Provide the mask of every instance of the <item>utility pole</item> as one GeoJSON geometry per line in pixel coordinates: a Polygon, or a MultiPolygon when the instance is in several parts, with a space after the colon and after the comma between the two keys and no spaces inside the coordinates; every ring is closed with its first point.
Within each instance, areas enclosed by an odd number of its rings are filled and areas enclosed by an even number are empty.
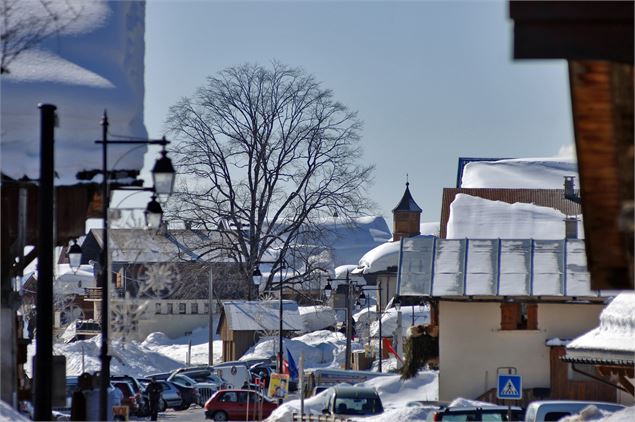
{"type": "Polygon", "coordinates": [[[349,273],[347,270],[345,280],[347,285],[346,288],[346,311],[347,315],[346,330],[346,347],[345,351],[346,355],[345,360],[345,369],[350,371],[351,367],[351,351],[352,329],[351,292],[351,285],[349,277],[349,273]]]}
{"type": "Polygon", "coordinates": [[[208,365],[213,367],[213,344],[214,332],[213,309],[213,272],[211,263],[210,262],[209,275],[209,284],[208,307],[209,312],[208,339],[208,365]]]}

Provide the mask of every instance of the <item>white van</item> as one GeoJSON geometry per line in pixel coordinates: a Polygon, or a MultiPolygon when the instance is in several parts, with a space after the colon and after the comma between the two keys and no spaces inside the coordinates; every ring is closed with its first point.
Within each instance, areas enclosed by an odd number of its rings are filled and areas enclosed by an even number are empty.
{"type": "Polygon", "coordinates": [[[245,383],[249,384],[251,381],[251,374],[247,365],[237,362],[226,362],[224,363],[218,364],[213,367],[217,374],[223,378],[226,382],[230,384],[232,388],[240,389],[245,383]]]}
{"type": "Polygon", "coordinates": [[[618,411],[624,408],[624,406],[614,403],[586,401],[560,400],[548,400],[544,401],[537,401],[530,403],[526,410],[525,417],[525,422],[557,421],[564,417],[577,414],[585,408],[592,405],[602,410],[612,412],[618,411]]]}

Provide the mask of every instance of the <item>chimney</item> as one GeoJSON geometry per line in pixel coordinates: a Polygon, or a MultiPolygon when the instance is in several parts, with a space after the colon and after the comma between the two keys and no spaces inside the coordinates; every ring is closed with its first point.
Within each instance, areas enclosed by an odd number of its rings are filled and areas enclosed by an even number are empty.
{"type": "Polygon", "coordinates": [[[575,216],[567,216],[564,221],[565,223],[565,238],[568,239],[578,239],[578,218],[575,216]]]}

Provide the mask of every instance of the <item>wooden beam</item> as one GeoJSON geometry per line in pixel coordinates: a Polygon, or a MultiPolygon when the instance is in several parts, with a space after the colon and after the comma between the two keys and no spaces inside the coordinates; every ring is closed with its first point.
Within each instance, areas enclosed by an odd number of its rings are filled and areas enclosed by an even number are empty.
{"type": "Polygon", "coordinates": [[[633,200],[633,160],[628,161],[623,155],[625,151],[632,151],[633,139],[633,66],[600,61],[569,61],[569,72],[575,137],[579,172],[586,243],[587,263],[591,276],[591,288],[596,289],[633,289],[633,281],[626,241],[628,235],[620,231],[618,224],[624,203],[633,200]]]}
{"type": "Polygon", "coordinates": [[[633,16],[634,10],[632,1],[510,1],[509,6],[510,17],[514,22],[514,59],[533,59],[606,60],[632,64],[634,59],[633,26],[633,16]]]}

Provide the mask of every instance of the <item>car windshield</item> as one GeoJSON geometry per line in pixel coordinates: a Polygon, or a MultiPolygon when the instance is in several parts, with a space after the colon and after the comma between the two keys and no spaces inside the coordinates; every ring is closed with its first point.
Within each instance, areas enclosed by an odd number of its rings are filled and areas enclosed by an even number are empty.
{"type": "Polygon", "coordinates": [[[371,415],[383,413],[383,408],[380,400],[376,398],[355,398],[337,397],[335,401],[335,413],[345,415],[371,415]]]}

